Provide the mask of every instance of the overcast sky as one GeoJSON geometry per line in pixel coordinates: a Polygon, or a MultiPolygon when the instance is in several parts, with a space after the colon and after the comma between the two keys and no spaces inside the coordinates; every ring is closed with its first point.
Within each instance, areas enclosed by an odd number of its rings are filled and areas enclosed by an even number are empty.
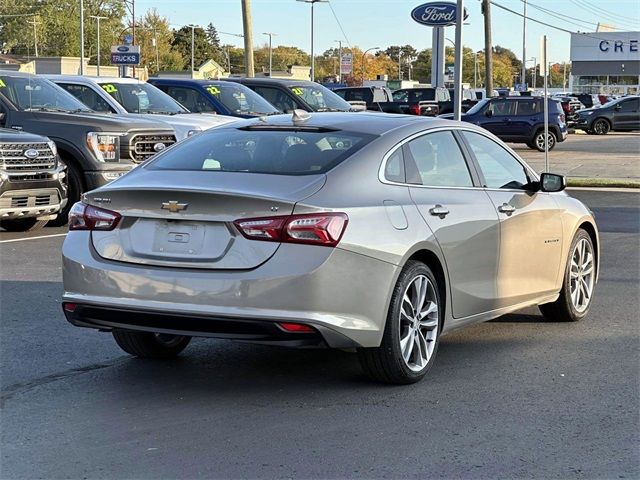
{"type": "MultiPolygon", "coordinates": [[[[320,53],[338,44],[333,40],[342,40],[363,49],[409,44],[420,50],[431,46],[431,28],[419,25],[410,18],[411,9],[425,1],[415,0],[331,0],[331,4],[346,33],[346,40],[328,4],[319,3],[315,4],[315,52],[320,53]]],[[[527,16],[572,31],[594,31],[598,22],[613,25],[624,31],[640,31],[640,0],[530,0],[527,16]],[[542,7],[546,12],[534,7],[542,7]]],[[[293,0],[252,0],[254,44],[263,44],[267,39],[262,32],[273,32],[279,34],[274,39],[274,44],[294,45],[310,52],[310,5],[293,0]]],[[[242,33],[241,0],[136,0],[136,15],[142,15],[146,9],[154,7],[176,27],[192,23],[205,26],[211,21],[219,32],[242,33]]],[[[527,58],[537,57],[539,37],[547,33],[550,61],[569,61],[570,34],[528,20],[527,25],[527,58]]],[[[522,52],[522,18],[493,6],[492,10],[493,30],[493,44],[510,48],[521,58],[522,52]]],[[[465,5],[469,15],[464,31],[464,45],[480,51],[483,47],[483,21],[479,0],[466,0],[465,5]]],[[[494,0],[499,4],[519,12],[523,11],[523,0],[494,0]]],[[[242,39],[220,33],[221,42],[242,46],[242,39]]],[[[455,40],[455,28],[448,27],[445,34],[450,40],[455,40]]]]}

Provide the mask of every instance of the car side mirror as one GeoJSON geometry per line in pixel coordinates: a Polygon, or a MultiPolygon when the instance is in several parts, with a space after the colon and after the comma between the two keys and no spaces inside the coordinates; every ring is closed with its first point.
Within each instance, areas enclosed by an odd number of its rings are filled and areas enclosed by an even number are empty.
{"type": "Polygon", "coordinates": [[[493,115],[491,110],[486,110],[485,112],[485,116],[488,117],[492,117],[493,115]]]}
{"type": "Polygon", "coordinates": [[[562,175],[555,174],[551,173],[542,173],[540,180],[541,191],[546,192],[558,192],[564,190],[566,187],[566,178],[562,175]]]}
{"type": "Polygon", "coordinates": [[[617,111],[621,110],[621,104],[620,106],[619,104],[615,106],[614,109],[617,111]]]}

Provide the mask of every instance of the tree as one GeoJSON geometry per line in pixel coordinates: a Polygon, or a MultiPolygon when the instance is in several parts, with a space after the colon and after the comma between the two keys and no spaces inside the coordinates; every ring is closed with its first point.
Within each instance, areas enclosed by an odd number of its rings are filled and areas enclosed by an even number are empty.
{"type": "Polygon", "coordinates": [[[168,19],[159,15],[156,9],[152,9],[147,11],[137,24],[136,37],[136,43],[140,46],[141,52],[141,65],[146,66],[149,70],[150,74],[154,74],[159,70],[180,70],[184,69],[187,63],[180,53],[172,49],[173,34],[170,28],[168,19]]]}
{"type": "MultiPolygon", "coordinates": [[[[216,49],[208,42],[205,30],[201,27],[195,27],[193,33],[194,43],[194,69],[208,60],[213,59],[216,55],[216,49]]],[[[191,64],[192,32],[192,28],[188,26],[184,26],[177,30],[173,30],[173,37],[172,46],[180,55],[184,61],[184,63],[189,69],[191,64]]]]}

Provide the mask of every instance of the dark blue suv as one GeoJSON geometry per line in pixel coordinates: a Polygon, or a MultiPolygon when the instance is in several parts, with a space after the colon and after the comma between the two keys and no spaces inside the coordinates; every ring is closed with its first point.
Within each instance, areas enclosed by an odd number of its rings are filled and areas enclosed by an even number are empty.
{"type": "MultiPolygon", "coordinates": [[[[460,118],[464,121],[476,124],[490,131],[505,142],[524,143],[531,148],[540,151],[544,151],[544,130],[543,97],[499,97],[482,100],[474,106],[460,118]]],[[[567,136],[567,129],[564,112],[559,101],[548,98],[549,146],[550,151],[557,143],[565,140],[567,136]]],[[[452,118],[451,114],[441,116],[447,118],[452,118]]]]}
{"type": "Polygon", "coordinates": [[[281,113],[278,109],[248,87],[234,82],[211,80],[177,79],[171,78],[150,78],[148,82],[166,93],[192,112],[199,113],[212,113],[247,118],[281,113]]]}

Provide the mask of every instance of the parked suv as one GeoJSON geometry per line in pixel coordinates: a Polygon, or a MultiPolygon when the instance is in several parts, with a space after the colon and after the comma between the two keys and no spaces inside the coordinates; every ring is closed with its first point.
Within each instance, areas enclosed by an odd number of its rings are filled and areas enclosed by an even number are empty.
{"type": "Polygon", "coordinates": [[[0,128],[0,227],[10,231],[26,231],[40,229],[50,220],[54,219],[67,202],[64,166],[59,162],[55,143],[46,137],[8,129],[0,128]]]}
{"type": "Polygon", "coordinates": [[[227,80],[240,83],[248,87],[257,93],[282,112],[290,112],[296,109],[300,109],[310,112],[358,111],[362,109],[354,107],[335,93],[323,86],[315,82],[300,80],[295,80],[268,78],[231,78],[227,80]]]}
{"type": "Polygon", "coordinates": [[[575,121],[575,128],[583,130],[590,134],[603,135],[612,130],[617,131],[625,131],[640,130],[640,97],[635,96],[613,100],[600,107],[584,109],[577,112],[577,117],[575,121]]]}
{"type": "Polygon", "coordinates": [[[62,162],[67,166],[68,192],[69,201],[56,220],[55,224],[64,224],[71,204],[79,200],[83,192],[99,187],[122,175],[160,151],[176,142],[175,132],[168,124],[149,120],[101,114],[90,110],[73,96],[49,80],[37,75],[0,70],[0,126],[47,136],[55,142],[62,162]]]}
{"type": "Polygon", "coordinates": [[[248,118],[276,114],[280,113],[280,111],[250,89],[244,86],[225,81],[164,78],[150,78],[148,82],[169,95],[192,112],[203,113],[215,113],[243,118],[248,118]]]}
{"type": "MultiPolygon", "coordinates": [[[[543,97],[499,97],[482,100],[460,118],[464,121],[473,123],[487,129],[505,142],[524,143],[531,148],[540,151],[545,151],[544,130],[543,97]]],[[[553,149],[556,143],[564,141],[567,136],[567,126],[564,112],[559,101],[552,99],[548,99],[548,117],[549,129],[548,146],[549,150],[553,149]]],[[[452,118],[451,114],[441,116],[447,118],[452,118]]]]}
{"type": "Polygon", "coordinates": [[[237,120],[235,117],[220,115],[205,115],[198,113],[192,113],[168,95],[152,85],[134,78],[102,77],[73,76],[68,75],[47,75],[46,77],[63,88],[94,111],[129,116],[147,118],[153,114],[153,120],[166,122],[175,130],[178,141],[207,129],[237,120]]]}

